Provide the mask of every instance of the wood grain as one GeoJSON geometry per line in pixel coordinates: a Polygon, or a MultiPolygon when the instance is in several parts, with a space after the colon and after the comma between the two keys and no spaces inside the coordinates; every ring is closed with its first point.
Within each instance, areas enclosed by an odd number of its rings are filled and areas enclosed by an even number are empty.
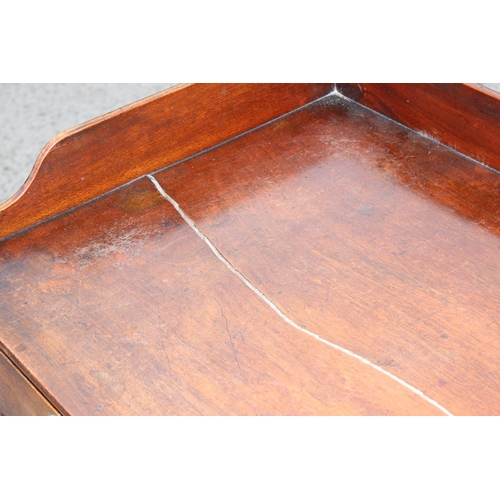
{"type": "Polygon", "coordinates": [[[337,89],[346,96],[394,120],[426,135],[470,157],[500,171],[500,101],[498,93],[476,84],[337,84],[337,89]]]}
{"type": "Polygon", "coordinates": [[[88,201],[130,181],[204,150],[275,118],[326,94],[332,89],[332,84],[197,84],[177,86],[64,132],[49,142],[40,155],[27,181],[15,196],[0,206],[0,239],[88,201]]]}
{"type": "Polygon", "coordinates": [[[7,416],[55,416],[60,414],[57,411],[10,361],[0,350],[0,415],[7,416]]]}
{"type": "Polygon", "coordinates": [[[266,415],[338,415],[442,414],[439,410],[395,381],[352,358],[292,328],[232,274],[157,191],[149,180],[143,179],[113,193],[0,243],[0,287],[3,299],[0,305],[0,344],[33,381],[65,414],[76,415],[266,415]]]}
{"type": "Polygon", "coordinates": [[[419,389],[456,415],[500,415],[500,322],[498,318],[500,296],[500,175],[355,103],[339,97],[326,98],[276,122],[156,175],[161,185],[236,268],[298,324],[374,362],[419,389]]]}

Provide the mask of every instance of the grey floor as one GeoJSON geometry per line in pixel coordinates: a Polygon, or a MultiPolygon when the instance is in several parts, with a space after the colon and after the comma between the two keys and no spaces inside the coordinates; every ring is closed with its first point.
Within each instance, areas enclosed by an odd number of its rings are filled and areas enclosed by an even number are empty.
{"type": "MultiPolygon", "coordinates": [[[[0,84],[0,203],[11,197],[22,185],[28,176],[40,151],[53,136],[73,126],[174,85],[170,83],[112,84],[89,84],[0,84]]],[[[500,84],[482,84],[500,92],[500,84]]]]}

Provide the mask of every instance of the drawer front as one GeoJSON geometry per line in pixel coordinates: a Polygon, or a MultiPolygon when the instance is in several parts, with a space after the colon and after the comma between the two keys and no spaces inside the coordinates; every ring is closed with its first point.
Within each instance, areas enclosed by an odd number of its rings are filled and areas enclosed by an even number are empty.
{"type": "Polygon", "coordinates": [[[59,415],[59,413],[43,396],[34,386],[13,364],[1,350],[0,352],[0,414],[7,416],[38,416],[59,415]]]}

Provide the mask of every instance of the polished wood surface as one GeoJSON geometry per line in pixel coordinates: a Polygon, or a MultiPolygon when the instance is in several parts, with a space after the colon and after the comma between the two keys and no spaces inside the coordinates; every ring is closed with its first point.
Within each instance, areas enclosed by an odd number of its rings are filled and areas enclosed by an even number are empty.
{"type": "Polygon", "coordinates": [[[500,171],[500,101],[498,93],[477,84],[337,84],[337,89],[344,95],[394,120],[426,135],[466,155],[495,169],[500,171]]]}
{"type": "MultiPolygon", "coordinates": [[[[333,94],[237,138],[132,183],[0,242],[0,348],[59,413],[73,415],[252,415],[256,414],[365,415],[500,415],[500,324],[497,318],[500,299],[500,174],[344,97],[333,94]]],[[[180,160],[202,132],[202,122],[180,143],[157,142],[144,156],[144,165],[180,151],[180,160]]],[[[100,164],[100,173],[121,163],[119,155],[100,164]]],[[[307,100],[322,87],[304,87],[307,100]]],[[[239,122],[226,106],[229,124],[239,122]]],[[[110,150],[95,146],[96,157],[110,150]]],[[[247,102],[244,109],[260,106],[247,102]]]]}
{"type": "Polygon", "coordinates": [[[31,383],[12,363],[0,350],[0,415],[7,416],[55,416],[59,414],[42,395],[31,383]]]}
{"type": "Polygon", "coordinates": [[[442,412],[406,388],[370,367],[298,331],[286,323],[239,280],[211,251],[158,192],[150,181],[143,179],[108,196],[3,242],[0,257],[0,284],[4,299],[0,305],[2,342],[19,365],[28,369],[32,378],[62,413],[76,415],[156,414],[169,415],[341,414],[348,415],[427,414],[439,416],[442,412]]]}
{"type": "Polygon", "coordinates": [[[329,93],[333,88],[331,84],[223,84],[217,85],[196,84],[177,86],[64,132],[49,142],[40,155],[27,181],[16,195],[0,206],[0,239],[81,204],[137,178],[188,157],[251,129],[329,93]]]}
{"type": "Polygon", "coordinates": [[[327,98],[281,120],[157,175],[157,180],[230,262],[295,322],[330,341],[352,350],[416,387],[454,414],[500,414],[500,323],[497,316],[500,299],[500,197],[500,175],[350,101],[337,97],[327,98]]]}

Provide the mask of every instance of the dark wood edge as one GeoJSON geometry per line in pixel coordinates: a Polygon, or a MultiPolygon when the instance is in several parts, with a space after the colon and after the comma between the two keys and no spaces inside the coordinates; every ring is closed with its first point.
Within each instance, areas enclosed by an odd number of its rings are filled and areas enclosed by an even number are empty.
{"type": "Polygon", "coordinates": [[[333,90],[333,84],[182,84],[169,89],[73,128],[57,136],[47,144],[40,154],[28,179],[18,193],[0,206],[0,240],[95,198],[139,177],[170,165],[250,130],[326,95],[333,90]]]}
{"type": "MultiPolygon", "coordinates": [[[[28,390],[33,392],[43,403],[47,409],[50,409],[50,412],[55,416],[61,416],[64,414],[56,408],[38,388],[33,382],[18,366],[18,365],[7,352],[4,348],[0,348],[0,356],[2,356],[4,361],[9,364],[11,368],[23,382],[28,390]]],[[[4,416],[6,415],[0,412],[0,415],[4,416]]]]}
{"type": "Polygon", "coordinates": [[[361,84],[337,84],[337,91],[343,95],[463,154],[500,172],[500,94],[476,84],[361,84]]]}

